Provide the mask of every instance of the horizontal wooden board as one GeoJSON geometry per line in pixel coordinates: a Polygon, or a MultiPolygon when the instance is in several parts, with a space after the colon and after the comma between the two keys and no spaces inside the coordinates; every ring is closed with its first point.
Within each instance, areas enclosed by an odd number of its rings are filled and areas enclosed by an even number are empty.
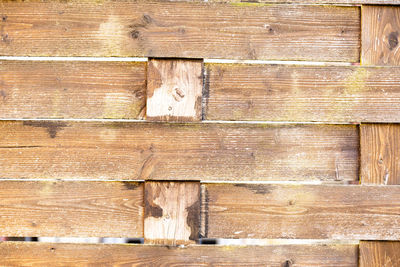
{"type": "Polygon", "coordinates": [[[206,184],[203,196],[203,231],[207,237],[214,238],[303,238],[307,239],[396,240],[400,240],[400,186],[394,186],[328,185],[277,185],[255,184],[206,184]]]}
{"type": "Polygon", "coordinates": [[[125,182],[105,182],[63,181],[0,181],[0,236],[23,236],[90,237],[143,237],[143,185],[139,183],[125,182]]]}
{"type": "Polygon", "coordinates": [[[1,2],[0,36],[0,55],[17,56],[116,56],[120,57],[133,56],[165,57],[209,58],[303,60],[359,62],[360,36],[360,9],[356,7],[339,7],[280,5],[238,5],[225,3],[146,1],[142,0],[134,1],[80,1],[66,2],[62,0],[44,2],[34,1],[13,2],[9,1],[1,2]]]}
{"type": "MultiPolygon", "coordinates": [[[[295,4],[299,5],[312,4],[328,4],[344,6],[357,6],[362,4],[367,5],[365,4],[383,5],[381,4],[388,5],[398,5],[400,4],[398,0],[253,0],[249,1],[243,0],[208,0],[208,2],[226,3],[230,3],[238,5],[253,5],[276,4],[295,4]]],[[[202,0],[185,0],[188,1],[204,1],[202,0]]],[[[176,1],[186,1],[184,0],[173,0],[176,1]]]]}
{"type": "Polygon", "coordinates": [[[400,68],[377,67],[341,66],[260,65],[237,64],[206,64],[206,72],[205,118],[209,120],[251,120],[284,121],[354,122],[400,122],[400,68]]]}
{"type": "Polygon", "coordinates": [[[0,263],[9,266],[42,266],[47,265],[55,266],[88,265],[115,266],[119,265],[140,266],[293,266],[325,266],[356,267],[358,260],[358,245],[288,245],[264,246],[188,246],[183,248],[177,247],[137,245],[99,244],[57,244],[14,242],[2,242],[0,246],[0,263]]]}
{"type": "Polygon", "coordinates": [[[0,119],[19,118],[91,118],[136,119],[144,117],[146,100],[146,62],[107,62],[55,61],[10,61],[0,61],[0,119]]]}
{"type": "Polygon", "coordinates": [[[89,179],[116,179],[143,180],[147,179],[188,180],[316,180],[343,182],[358,180],[359,140],[357,127],[352,125],[304,125],[191,123],[187,124],[147,123],[41,121],[0,121],[0,178],[47,178],[68,179],[72,178],[89,179]]]}
{"type": "Polygon", "coordinates": [[[374,267],[381,266],[385,267],[396,266],[400,266],[400,257],[399,253],[400,249],[400,242],[381,241],[375,242],[377,241],[361,241],[359,247],[360,253],[359,251],[360,257],[360,267],[374,267]]]}

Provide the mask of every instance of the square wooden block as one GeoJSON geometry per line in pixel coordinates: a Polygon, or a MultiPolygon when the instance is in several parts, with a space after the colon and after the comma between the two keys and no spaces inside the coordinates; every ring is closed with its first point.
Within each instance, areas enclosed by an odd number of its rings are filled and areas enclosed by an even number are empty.
{"type": "Polygon", "coordinates": [[[174,59],[150,59],[148,63],[147,78],[147,120],[154,121],[175,121],[179,122],[194,121],[200,121],[202,117],[202,89],[203,85],[202,64],[202,60],[174,59]]]}

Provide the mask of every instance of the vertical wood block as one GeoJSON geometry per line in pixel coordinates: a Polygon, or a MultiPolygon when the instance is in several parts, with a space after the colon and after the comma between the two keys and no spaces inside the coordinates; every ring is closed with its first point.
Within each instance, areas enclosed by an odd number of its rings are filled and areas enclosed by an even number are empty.
{"type": "Polygon", "coordinates": [[[200,182],[175,182],[153,181],[145,181],[145,207],[144,230],[144,235],[145,243],[150,244],[173,245],[177,245],[194,243],[198,239],[200,226],[200,182]]]}
{"type": "Polygon", "coordinates": [[[172,59],[150,59],[148,63],[147,78],[147,119],[151,121],[176,121],[180,122],[193,121],[200,121],[202,116],[202,87],[203,83],[202,72],[202,60],[172,59]]]}
{"type": "Polygon", "coordinates": [[[360,267],[391,267],[400,266],[400,242],[378,241],[361,241],[359,247],[360,267]]]}
{"type": "MultiPolygon", "coordinates": [[[[360,128],[361,168],[361,184],[367,184],[400,185],[400,124],[361,124],[360,128]]],[[[400,266],[400,242],[370,241],[361,241],[359,248],[359,265],[362,267],[383,267],[400,266]]]]}
{"type": "Polygon", "coordinates": [[[396,124],[362,124],[360,129],[361,147],[361,184],[372,184],[395,185],[400,184],[400,125],[396,124]]]}
{"type": "Polygon", "coordinates": [[[399,42],[400,32],[400,7],[388,6],[362,6],[362,36],[361,59],[362,64],[369,65],[400,65],[400,46],[399,42]]]}

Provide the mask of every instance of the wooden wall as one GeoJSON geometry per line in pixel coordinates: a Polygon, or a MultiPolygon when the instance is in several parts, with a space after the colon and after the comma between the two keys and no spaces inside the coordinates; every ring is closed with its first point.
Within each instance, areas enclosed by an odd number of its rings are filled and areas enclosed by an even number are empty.
{"type": "Polygon", "coordinates": [[[144,245],[66,243],[0,242],[0,266],[6,266],[273,266],[400,266],[400,11],[399,0],[261,0],[257,1],[223,0],[199,1],[90,0],[0,1],[0,237],[127,237],[144,238],[144,245]],[[272,239],[263,245],[226,246],[201,244],[201,239],[272,239]]]}

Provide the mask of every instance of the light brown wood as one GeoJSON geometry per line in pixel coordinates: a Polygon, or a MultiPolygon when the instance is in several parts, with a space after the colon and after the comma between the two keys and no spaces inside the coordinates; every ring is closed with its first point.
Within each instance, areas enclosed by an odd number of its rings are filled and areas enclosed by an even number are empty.
{"type": "Polygon", "coordinates": [[[143,237],[143,185],[139,183],[127,182],[95,182],[73,181],[0,181],[0,207],[1,211],[0,222],[0,236],[23,237],[28,236],[83,237],[143,237]]]}
{"type": "Polygon", "coordinates": [[[364,65],[393,65],[400,66],[400,47],[399,43],[400,27],[400,7],[380,6],[362,6],[362,38],[361,61],[364,65]]]}
{"type": "Polygon", "coordinates": [[[400,242],[368,241],[361,241],[360,244],[360,267],[391,267],[400,266],[400,242]]]}
{"type": "MultiPolygon", "coordinates": [[[[208,2],[213,2],[230,3],[238,5],[260,5],[277,3],[282,4],[286,3],[287,4],[295,4],[299,5],[310,4],[329,4],[343,6],[358,6],[362,4],[374,4],[379,5],[383,4],[388,5],[399,5],[398,0],[253,0],[249,1],[239,0],[208,0],[208,2]]],[[[205,1],[203,0],[190,0],[193,1],[205,1]]],[[[186,1],[184,0],[173,0],[176,1],[186,1]]]]}
{"type": "Polygon", "coordinates": [[[288,185],[248,184],[205,184],[206,190],[202,200],[204,212],[207,216],[201,230],[210,238],[289,238],[350,240],[400,240],[400,186],[371,186],[349,185],[288,185]]]}
{"type": "Polygon", "coordinates": [[[93,179],[118,179],[141,180],[151,179],[168,180],[312,180],[343,183],[358,180],[359,140],[357,127],[352,125],[294,125],[215,123],[191,123],[187,124],[96,122],[34,121],[17,122],[1,121],[0,126],[0,178],[27,178],[36,179],[49,178],[64,179],[68,178],[93,179]]]}
{"type": "Polygon", "coordinates": [[[221,64],[206,64],[206,71],[205,118],[209,120],[252,120],[283,121],[356,122],[400,122],[400,68],[382,68],[350,66],[319,66],[273,65],[221,64]]]}
{"type": "Polygon", "coordinates": [[[202,91],[203,85],[202,64],[201,60],[162,59],[161,59],[150,59],[147,70],[147,120],[152,121],[200,121],[202,118],[202,91]]]}
{"type": "Polygon", "coordinates": [[[356,267],[358,260],[358,245],[296,245],[258,246],[189,246],[184,248],[159,246],[96,244],[57,244],[14,242],[2,242],[0,246],[0,264],[11,266],[68,266],[85,265],[117,266],[121,265],[138,266],[241,266],[293,266],[321,266],[356,267]]]}
{"type": "Polygon", "coordinates": [[[199,238],[200,216],[200,182],[175,182],[153,181],[146,181],[144,186],[145,194],[144,238],[146,244],[178,245],[194,243],[199,238]]]}
{"type": "Polygon", "coordinates": [[[360,131],[361,145],[360,143],[361,155],[361,183],[365,184],[400,185],[400,164],[399,166],[400,155],[399,151],[400,147],[400,125],[396,124],[362,124],[360,131]]]}
{"type": "Polygon", "coordinates": [[[144,117],[145,112],[146,86],[146,65],[142,62],[103,62],[39,61],[0,61],[0,119],[21,118],[79,118],[88,119],[93,118],[136,119],[144,117]]]}
{"type": "Polygon", "coordinates": [[[0,55],[19,56],[116,56],[120,57],[133,56],[164,57],[254,59],[306,60],[359,62],[360,22],[360,9],[355,7],[338,7],[283,5],[238,5],[226,3],[148,1],[143,0],[135,1],[80,1],[66,2],[62,0],[44,2],[34,1],[15,2],[5,1],[0,3],[1,12],[4,19],[0,20],[0,55]]]}

